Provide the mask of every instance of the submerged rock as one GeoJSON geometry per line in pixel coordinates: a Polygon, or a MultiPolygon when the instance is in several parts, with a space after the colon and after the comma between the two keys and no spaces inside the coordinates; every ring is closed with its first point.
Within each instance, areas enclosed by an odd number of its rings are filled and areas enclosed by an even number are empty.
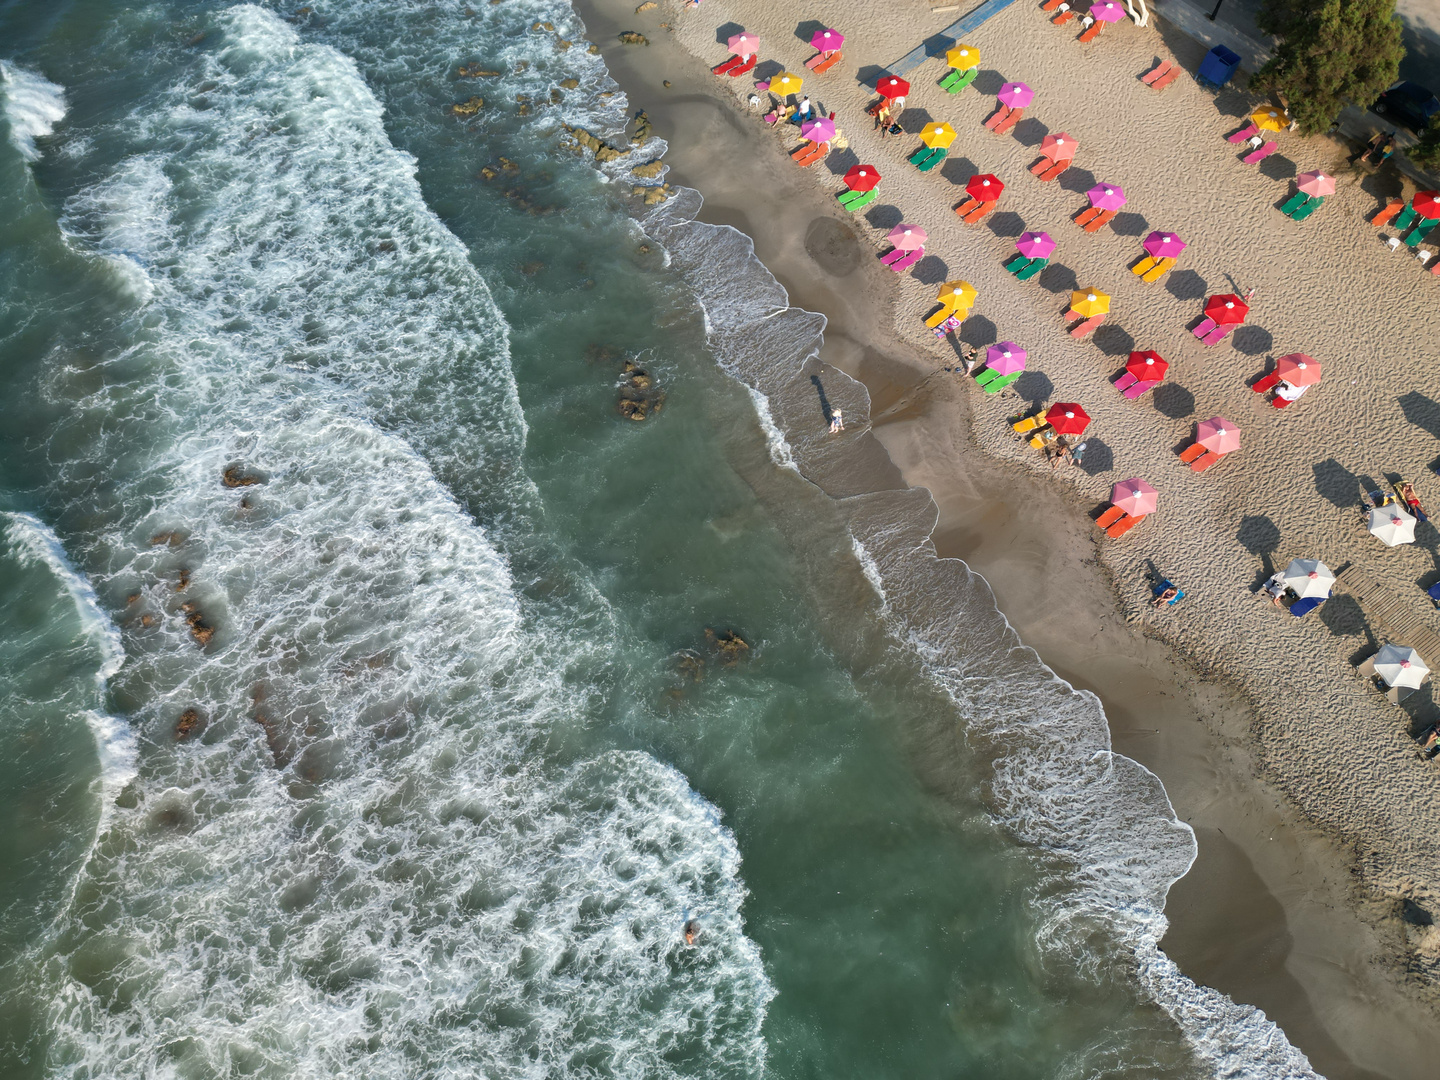
{"type": "Polygon", "coordinates": [[[484,69],[477,65],[466,65],[459,68],[457,73],[460,78],[480,78],[497,77],[501,75],[500,71],[484,69]]]}
{"type": "Polygon", "coordinates": [[[578,88],[580,84],[578,79],[573,77],[562,80],[559,85],[565,89],[574,89],[578,88]]]}
{"type": "Polygon", "coordinates": [[[629,148],[620,149],[604,142],[583,128],[564,125],[566,129],[581,147],[588,149],[593,153],[597,162],[605,162],[614,160],[631,152],[629,148]]]}
{"type": "Polygon", "coordinates": [[[195,602],[189,601],[181,606],[181,610],[186,613],[186,622],[189,627],[192,637],[202,648],[206,646],[214,636],[215,629],[206,623],[203,616],[195,602]]]}
{"type": "Polygon", "coordinates": [[[186,739],[201,726],[202,719],[198,711],[192,708],[186,710],[178,717],[174,730],[176,739],[182,741],[186,739]]]}
{"type": "Polygon", "coordinates": [[[721,663],[726,666],[732,666],[749,654],[750,645],[734,631],[727,630],[717,634],[712,628],[706,627],[705,632],[706,641],[719,653],[721,663]]]}
{"type": "Polygon", "coordinates": [[[663,169],[663,164],[659,159],[634,167],[631,171],[633,176],[635,176],[646,179],[652,179],[658,177],[663,169]]]}
{"type": "Polygon", "coordinates": [[[244,487],[265,483],[264,478],[251,474],[237,464],[232,464],[226,468],[222,474],[222,485],[228,488],[244,487]]]}
{"type": "Polygon", "coordinates": [[[643,45],[648,46],[649,42],[647,38],[642,34],[634,31],[627,31],[619,33],[618,37],[621,42],[628,45],[643,45]]]}
{"type": "Polygon", "coordinates": [[[484,105],[484,99],[477,96],[469,99],[463,103],[453,105],[449,107],[450,113],[459,119],[475,115],[484,105]]]}
{"type": "Polygon", "coordinates": [[[479,176],[487,181],[495,179],[500,174],[496,168],[487,165],[480,170],[479,176]]]}
{"type": "Polygon", "coordinates": [[[187,538],[188,534],[177,530],[173,530],[156,534],[149,539],[149,545],[154,546],[166,545],[172,547],[179,546],[187,538]]]}

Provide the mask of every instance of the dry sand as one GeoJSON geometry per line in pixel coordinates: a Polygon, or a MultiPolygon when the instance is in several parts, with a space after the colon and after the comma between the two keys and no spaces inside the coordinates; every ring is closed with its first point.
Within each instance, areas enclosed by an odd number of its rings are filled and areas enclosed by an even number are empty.
{"type": "MultiPolygon", "coordinates": [[[[1366,219],[1400,181],[1348,173],[1342,146],[1281,134],[1282,151],[1259,168],[1243,165],[1224,138],[1252,100],[1235,91],[1211,96],[1185,77],[1160,94],[1137,82],[1158,56],[1173,55],[1193,71],[1201,50],[1160,24],[1142,29],[1122,21],[1086,47],[1027,3],[1007,9],[969,38],[985,57],[975,88],[955,97],[937,90],[943,60],[913,71],[906,128],[948,119],[960,133],[943,171],[922,175],[903,160],[919,143],[910,137],[880,143],[861,110],[873,97],[859,82],[952,20],[913,3],[813,2],[802,20],[754,0],[712,0],[686,13],[600,0],[580,7],[616,78],[671,143],[671,178],[706,194],[705,220],[740,227],[797,303],[831,319],[821,359],[870,388],[873,431],[906,483],[928,487],[941,509],[935,545],[983,573],[1018,632],[1062,676],[1102,697],[1118,749],[1154,769],[1201,840],[1197,867],[1171,891],[1168,949],[1188,975],[1265,1009],[1328,1077],[1433,1076],[1428,1010],[1440,968],[1440,933],[1415,912],[1440,910],[1440,863],[1433,840],[1440,770],[1417,760],[1408,730],[1432,708],[1428,688],[1407,712],[1384,702],[1350,666],[1374,640],[1355,601],[1343,596],[1297,621],[1253,594],[1270,567],[1301,555],[1366,566],[1419,607],[1436,570],[1440,536],[1426,527],[1414,546],[1386,550],[1358,524],[1360,482],[1398,471],[1440,510],[1440,482],[1425,471],[1440,450],[1440,375],[1435,372],[1440,280],[1385,249],[1366,219]],[[845,62],[806,88],[840,123],[851,149],[804,173],[783,156],[793,142],[746,114],[736,84],[707,75],[738,25],[762,35],[761,55],[800,73],[816,20],[847,33],[845,62]],[[980,300],[960,336],[977,345],[1010,338],[1030,349],[1032,374],[997,401],[939,368],[955,359],[921,324],[940,282],[957,277],[977,285],[980,300]],[[1043,398],[1081,401],[1094,418],[1085,470],[1052,471],[1008,430],[1006,418],[1043,398]],[[1105,502],[1112,481],[1142,474],[1162,491],[1159,513],[1120,541],[1098,542],[1087,515],[1105,502]],[[1326,380],[1282,414],[1246,388],[1268,358],[1297,350],[1325,363],[1326,380]],[[1206,293],[1257,287],[1251,322],[1223,345],[1207,349],[1187,333],[1206,293]],[[1197,421],[1219,412],[1242,427],[1242,450],[1201,476],[1176,462],[1197,421]],[[1156,349],[1172,362],[1170,391],[1129,402],[1108,384],[1132,347],[1156,349]],[[1303,225],[1277,213],[1294,172],[1319,167],[1341,175],[1340,191],[1303,225]],[[1147,286],[1128,272],[1150,227],[1173,229],[1191,244],[1168,279],[1147,286]],[[1103,287],[1115,300],[1103,331],[1078,343],[1064,333],[1061,316],[1074,283],[1103,287]],[[902,280],[875,264],[887,230],[903,218],[929,229],[928,258],[902,280]],[[1094,178],[1122,184],[1131,198],[1112,230],[1088,236],[1070,221],[1094,178]],[[1022,228],[1046,228],[1061,244],[1040,281],[1019,284],[1002,269],[1022,228]],[[883,171],[882,199],[854,220],[833,203],[840,172],[862,157],[883,171]],[[1077,163],[1060,183],[1043,184],[1027,173],[1044,131],[1065,129],[1081,142],[1077,163]],[[996,172],[1009,186],[995,215],[973,227],[950,213],[975,171],[996,172]],[[1038,95],[1013,137],[995,136],[981,126],[1005,80],[1027,81],[1038,95]],[[1144,573],[1152,564],[1185,586],[1188,600],[1163,616],[1148,609],[1144,573]],[[615,30],[635,28],[656,42],[651,50],[613,47],[615,30]]],[[[894,480],[872,461],[867,474],[886,486],[894,480]]]]}

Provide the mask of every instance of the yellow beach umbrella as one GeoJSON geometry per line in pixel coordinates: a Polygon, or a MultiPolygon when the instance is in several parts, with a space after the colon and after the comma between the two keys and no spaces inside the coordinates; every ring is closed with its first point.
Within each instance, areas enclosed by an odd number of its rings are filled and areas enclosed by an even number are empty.
{"type": "Polygon", "coordinates": [[[1108,312],[1110,307],[1110,296],[1102,291],[1093,289],[1073,291],[1071,307],[1076,313],[1086,318],[1090,318],[1108,312]]]}
{"type": "Polygon", "coordinates": [[[920,135],[921,141],[927,146],[933,148],[948,148],[958,135],[948,122],[932,122],[924,127],[920,135]]]}
{"type": "Polygon", "coordinates": [[[937,295],[937,301],[952,308],[968,308],[972,306],[977,295],[976,289],[967,281],[958,280],[947,282],[942,285],[937,295]]]}
{"type": "Polygon", "coordinates": [[[781,72],[770,79],[769,90],[783,97],[799,92],[803,83],[801,76],[786,72],[781,72]]]}
{"type": "Polygon", "coordinates": [[[977,47],[962,44],[958,44],[946,53],[946,62],[952,68],[961,71],[977,67],[980,61],[980,53],[977,47]]]}
{"type": "Polygon", "coordinates": [[[1279,131],[1288,126],[1289,120],[1288,113],[1278,106],[1266,105],[1256,110],[1251,117],[1252,122],[1261,130],[1279,131]]]}

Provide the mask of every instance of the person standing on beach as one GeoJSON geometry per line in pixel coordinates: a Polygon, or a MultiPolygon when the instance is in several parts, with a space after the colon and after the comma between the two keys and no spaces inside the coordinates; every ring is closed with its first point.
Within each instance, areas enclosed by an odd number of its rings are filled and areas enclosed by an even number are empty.
{"type": "Polygon", "coordinates": [[[844,431],[844,426],[842,410],[838,409],[834,409],[831,414],[830,424],[829,429],[830,433],[839,433],[844,431]]]}

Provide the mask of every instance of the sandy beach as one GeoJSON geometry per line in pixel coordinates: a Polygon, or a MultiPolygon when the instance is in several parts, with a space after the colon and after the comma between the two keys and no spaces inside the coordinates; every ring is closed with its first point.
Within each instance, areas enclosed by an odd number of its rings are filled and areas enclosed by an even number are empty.
{"type": "Polygon", "coordinates": [[[1256,100],[1234,89],[1214,96],[1186,77],[1157,93],[1137,77],[1167,55],[1193,72],[1203,50],[1156,20],[1146,29],[1121,21],[1086,47],[1030,4],[1012,5],[969,38],[984,57],[974,87],[957,96],[938,90],[942,59],[912,71],[905,130],[947,119],[960,133],[943,168],[923,175],[904,160],[920,143],[911,134],[881,143],[865,114],[875,73],[957,17],[908,3],[903,9],[828,0],[796,14],[750,0],[709,0],[696,12],[599,0],[579,7],[617,82],[669,143],[667,179],[704,193],[703,220],[742,230],[796,305],[828,317],[820,364],[832,397],[845,401],[850,464],[809,478],[837,497],[907,485],[928,488],[940,512],[933,545],[983,574],[1014,627],[1056,673],[1104,701],[1116,748],[1155,771],[1200,842],[1198,863],[1171,891],[1166,948],[1190,977],[1264,1010],[1327,1077],[1428,1077],[1440,950],[1440,857],[1433,838],[1440,770],[1416,757],[1412,734],[1434,714],[1429,686],[1399,709],[1374,690],[1352,666],[1387,637],[1352,596],[1339,595],[1302,620],[1275,609],[1256,591],[1268,574],[1298,555],[1366,568],[1434,626],[1422,589],[1434,580],[1440,536],[1423,526],[1417,544],[1385,549],[1360,524],[1359,495],[1395,473],[1416,481],[1422,500],[1440,506],[1440,483],[1429,470],[1440,434],[1437,279],[1384,245],[1366,219],[1402,188],[1396,175],[1350,172],[1345,145],[1280,133],[1280,152],[1254,168],[1225,140],[1256,100]],[[808,172],[789,162],[795,128],[777,135],[744,105],[751,84],[709,75],[738,27],[761,35],[762,72],[803,69],[812,23],[845,32],[845,61],[805,86],[823,111],[833,111],[850,145],[808,172]],[[980,295],[959,336],[974,346],[1012,339],[1030,349],[1030,371],[1013,389],[990,398],[946,368],[957,355],[923,326],[941,281],[968,279],[980,295]],[[1093,418],[1085,467],[1055,470],[1010,431],[1009,418],[1049,400],[1080,401],[1093,418]],[[1325,380],[1282,414],[1247,387],[1272,357],[1305,351],[1325,364],[1325,380]],[[1159,511],[1120,541],[1107,540],[1090,521],[1117,480],[1139,474],[1160,489],[1159,511]],[[1206,294],[1257,289],[1248,324],[1213,349],[1188,334],[1206,294]],[[1242,449],[1199,476],[1177,462],[1198,421],[1219,413],[1241,427],[1242,449]],[[1110,384],[1131,349],[1154,349],[1172,363],[1165,390],[1127,401],[1110,384]],[[1339,191],[1303,225],[1277,213],[1295,173],[1319,167],[1338,176],[1339,191]],[[1150,228],[1173,229],[1190,244],[1166,279],[1149,285],[1128,273],[1150,228]],[[1098,286],[1114,296],[1109,320],[1090,339],[1072,340],[1060,318],[1075,286],[1098,286]],[[927,258],[901,279],[878,264],[888,230],[903,219],[928,229],[927,258]],[[1021,284],[1002,269],[1024,229],[1047,229],[1060,245],[1039,279],[1021,284]],[[1097,180],[1123,185],[1130,200],[1110,228],[1091,236],[1070,221],[1097,180]],[[841,173],[861,159],[885,173],[879,200],[853,219],[834,203],[841,173]],[[1008,185],[996,213],[969,227],[951,212],[975,172],[994,172],[1008,185]],[[1035,87],[1036,101],[1009,137],[984,130],[1000,84],[1014,79],[1035,87]],[[1065,130],[1081,143],[1075,165],[1055,184],[1028,174],[1045,132],[1065,130]],[[1154,568],[1181,584],[1188,598],[1174,611],[1152,611],[1146,574],[1154,568]],[[620,46],[620,29],[647,34],[650,48],[620,46]],[[836,390],[848,375],[864,389],[836,390]]]}

